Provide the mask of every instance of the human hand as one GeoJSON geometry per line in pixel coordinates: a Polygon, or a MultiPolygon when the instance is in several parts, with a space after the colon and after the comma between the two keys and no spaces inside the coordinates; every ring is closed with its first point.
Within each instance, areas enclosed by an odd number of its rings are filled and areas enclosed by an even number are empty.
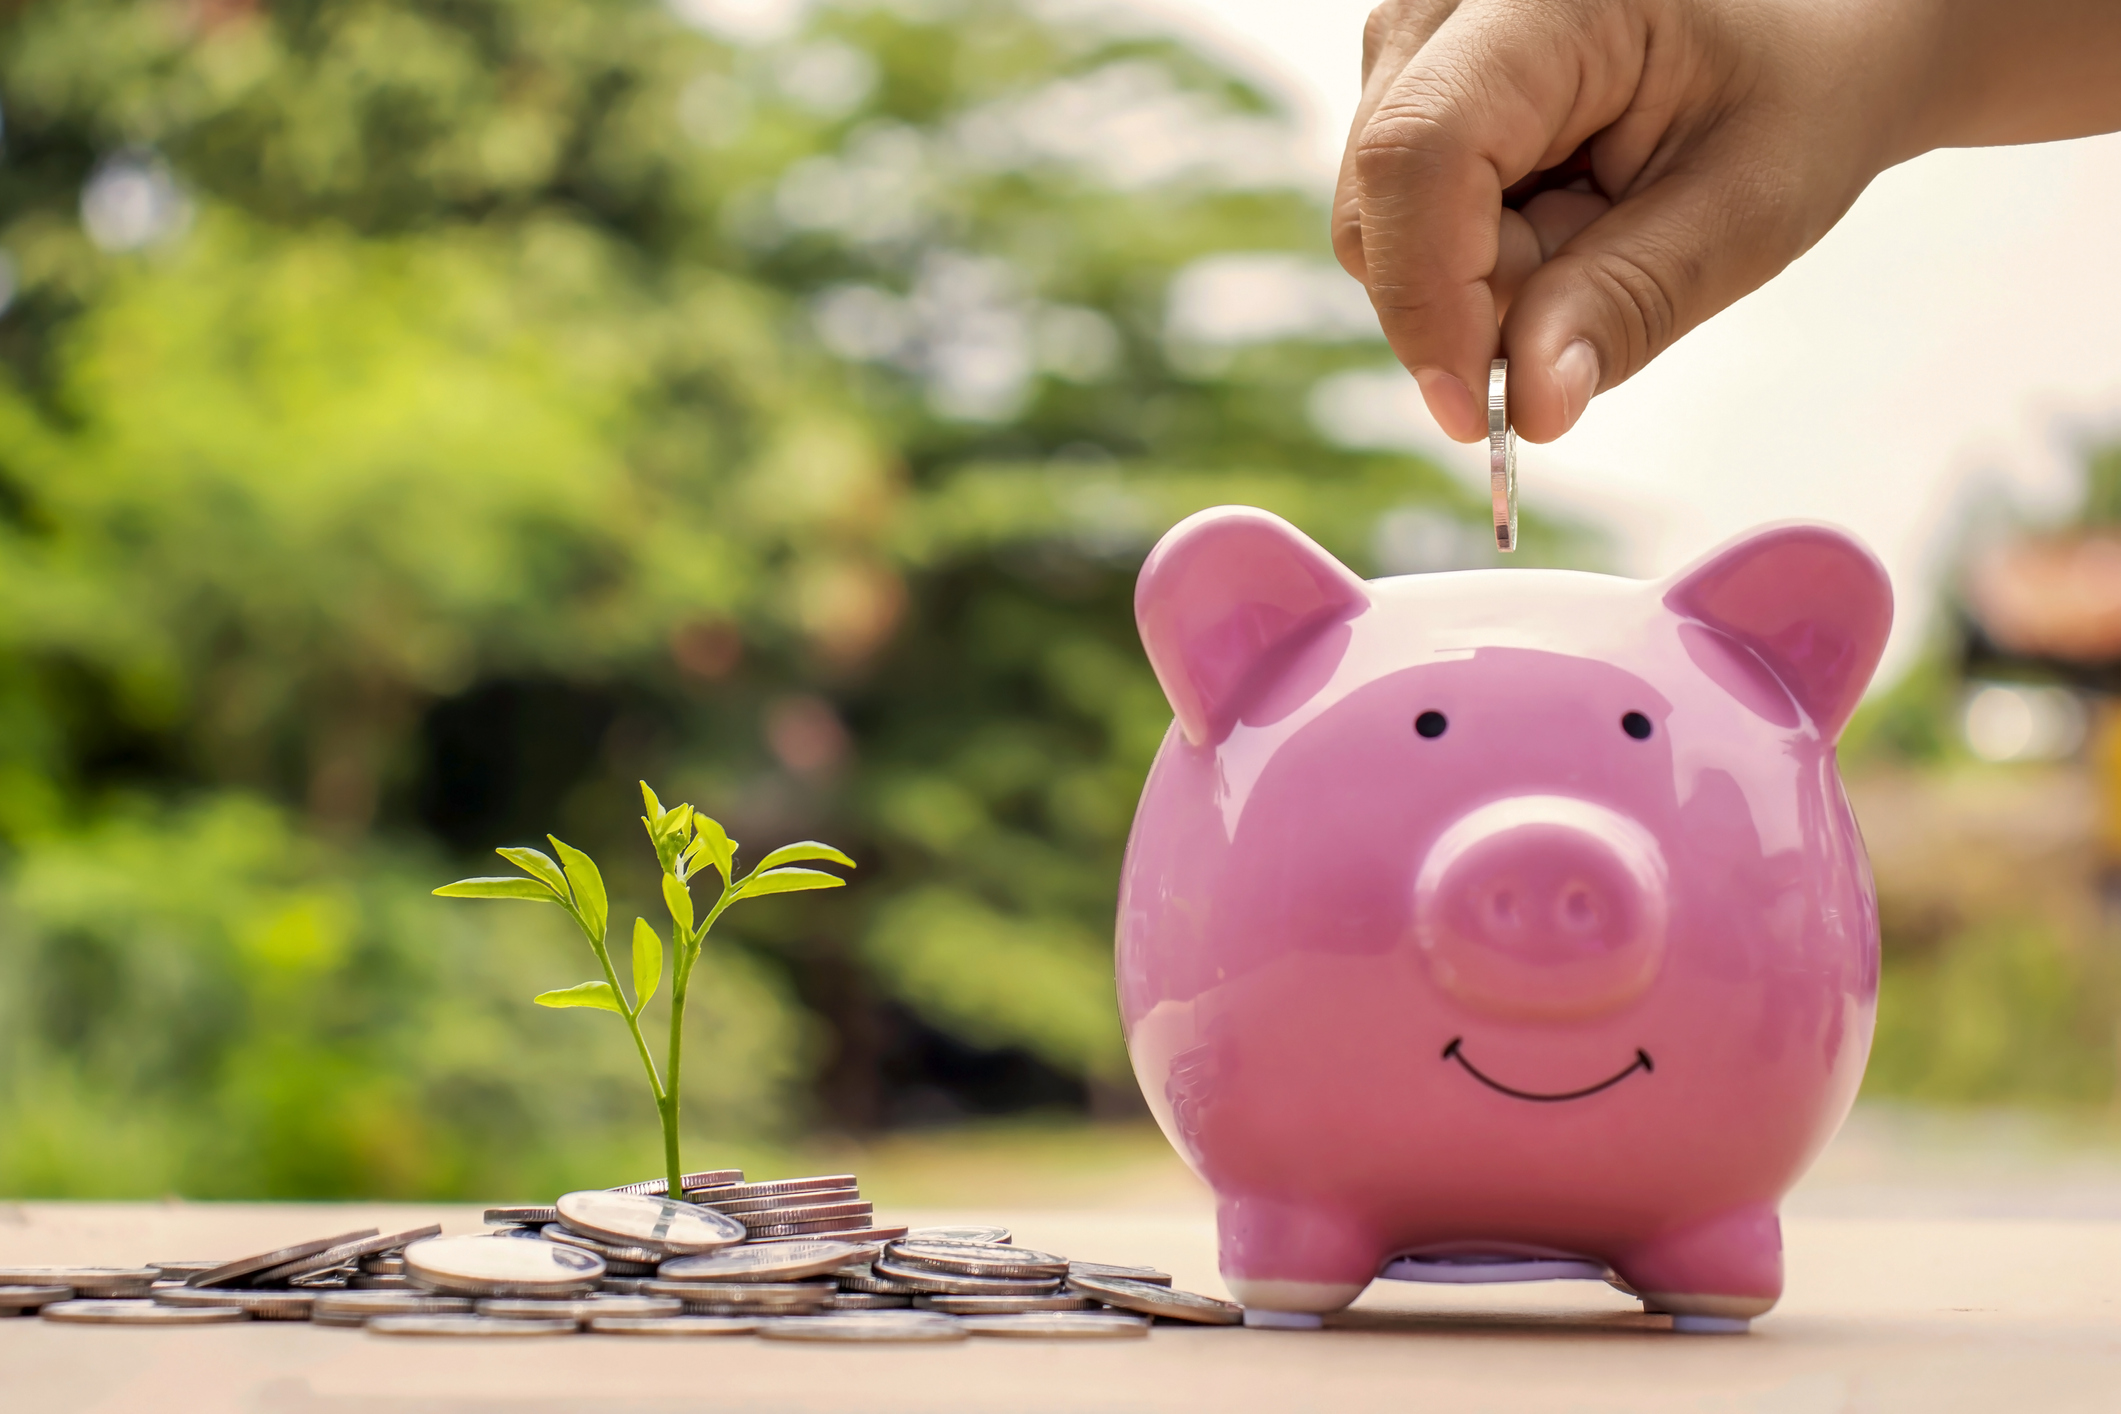
{"type": "Polygon", "coordinates": [[[1925,5],[1846,0],[1388,0],[1372,14],[1364,38],[1365,91],[1341,169],[1332,233],[1340,263],[1367,286],[1393,350],[1417,378],[1430,411],[1445,432],[1463,442],[1486,436],[1483,391],[1489,362],[1499,349],[1511,358],[1511,421],[1526,439],[1548,441],[1574,424],[1593,394],[1624,381],[1693,326],[1762,283],[1821,238],[1880,170],[1923,149],[1918,96],[1932,66],[1925,5]]]}

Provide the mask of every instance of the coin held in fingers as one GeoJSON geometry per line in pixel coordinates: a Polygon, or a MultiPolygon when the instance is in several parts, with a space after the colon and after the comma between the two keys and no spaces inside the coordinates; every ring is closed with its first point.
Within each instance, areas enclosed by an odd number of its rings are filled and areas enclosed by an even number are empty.
{"type": "Polygon", "coordinates": [[[1516,436],[1509,422],[1507,399],[1508,359],[1497,358],[1491,361],[1487,400],[1489,462],[1493,519],[1496,549],[1504,554],[1517,549],[1517,515],[1516,436]]]}

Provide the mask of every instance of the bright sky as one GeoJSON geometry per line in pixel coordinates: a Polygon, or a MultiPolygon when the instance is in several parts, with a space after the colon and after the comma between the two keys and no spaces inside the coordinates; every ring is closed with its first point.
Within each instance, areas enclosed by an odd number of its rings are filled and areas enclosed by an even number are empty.
{"type": "MultiPolygon", "coordinates": [[[[1992,515],[2000,495],[2036,514],[2068,508],[2075,491],[2076,443],[2096,430],[2121,428],[2121,136],[2039,147],[1936,153],[1884,175],[1828,238],[1768,286],[1694,332],[1642,375],[1596,401],[1578,428],[1556,444],[1520,449],[1523,503],[1569,509],[1612,527],[1629,572],[1660,575],[1747,526],[1788,517],[1830,520],[1857,532],[1887,561],[1902,611],[1887,669],[1904,664],[1930,621],[1954,542],[1977,505],[1992,515]]],[[[1135,10],[1163,17],[1285,93],[1313,126],[1321,180],[1328,181],[1358,94],[1360,31],[1369,0],[1122,0],[1135,10]]],[[[1378,416],[1396,425],[1396,438],[1431,451],[1484,484],[1484,451],[1456,448],[1434,431],[1410,385],[1380,382],[1378,416]]]]}

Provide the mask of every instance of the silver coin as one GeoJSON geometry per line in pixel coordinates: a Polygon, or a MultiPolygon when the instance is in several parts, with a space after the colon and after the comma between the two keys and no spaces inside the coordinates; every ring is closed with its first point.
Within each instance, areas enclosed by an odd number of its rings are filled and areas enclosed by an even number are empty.
{"type": "Polygon", "coordinates": [[[523,1206],[490,1208],[485,1210],[484,1221],[488,1226],[514,1225],[538,1227],[557,1220],[556,1208],[549,1206],[523,1206]]]}
{"type": "Polygon", "coordinates": [[[696,1337],[754,1334],[768,1317],[750,1316],[712,1316],[684,1315],[669,1318],[595,1317],[588,1322],[587,1329],[596,1334],[696,1337]]]}
{"type": "Polygon", "coordinates": [[[823,1234],[842,1236],[852,1232],[866,1232],[871,1219],[866,1216],[850,1216],[820,1220],[780,1223],[766,1223],[747,1229],[750,1240],[772,1240],[778,1238],[805,1237],[823,1234]]]}
{"type": "Polygon", "coordinates": [[[1072,1276],[1078,1274],[1096,1277],[1115,1277],[1169,1287],[1173,1281],[1170,1275],[1152,1267],[1118,1265],[1089,1262],[1079,1262],[1070,1260],[1068,1273],[1072,1276]]]}
{"type": "Polygon", "coordinates": [[[94,1299],[145,1298],[158,1275],[154,1268],[0,1266],[0,1285],[60,1287],[71,1288],[76,1297],[94,1299]]]}
{"type": "Polygon", "coordinates": [[[667,1254],[649,1248],[609,1243],[574,1232],[556,1221],[542,1229],[543,1239],[579,1247],[596,1253],[605,1259],[608,1267],[614,1262],[644,1265],[652,1270],[667,1254]]]}
{"type": "Polygon", "coordinates": [[[1517,549],[1517,508],[1516,435],[1509,422],[1507,402],[1507,358],[1496,358],[1491,363],[1487,398],[1489,460],[1493,522],[1496,550],[1507,553],[1517,549]]]}
{"type": "Polygon", "coordinates": [[[584,1249],[544,1242],[481,1235],[428,1238],[405,1248],[407,1279],[423,1288],[455,1295],[488,1296],[563,1296],[589,1292],[607,1271],[603,1259],[584,1249]]]}
{"type": "Polygon", "coordinates": [[[823,1303],[823,1309],[833,1311],[904,1309],[913,1307],[916,1303],[916,1298],[904,1295],[862,1292],[839,1292],[823,1303]]]}
{"type": "Polygon", "coordinates": [[[872,1268],[877,1276],[924,1293],[935,1294],[998,1295],[1040,1295],[1053,1293],[1060,1289],[1061,1280],[1057,1278],[991,1278],[935,1271],[900,1265],[881,1257],[872,1268]]]}
{"type": "Polygon", "coordinates": [[[1240,1324],[1243,1318],[1242,1308],[1233,1303],[1182,1290],[1121,1278],[1086,1275],[1069,1277],[1069,1289],[1094,1297],[1106,1304],[1142,1314],[1208,1324],[1240,1324]]]}
{"type": "Polygon", "coordinates": [[[907,1235],[908,1240],[973,1242],[977,1243],[1008,1244],[1013,1236],[1007,1228],[974,1225],[931,1227],[911,1230],[907,1235]]]}
{"type": "Polygon", "coordinates": [[[748,1228],[786,1224],[817,1223],[831,1220],[868,1219],[873,1215],[873,1205],[866,1201],[847,1201],[843,1202],[796,1205],[729,1215],[734,1216],[748,1228]]]}
{"type": "Polygon", "coordinates": [[[363,1257],[358,1264],[359,1270],[370,1274],[387,1275],[402,1275],[404,1271],[403,1257],[394,1251],[363,1257]]]}
{"type": "Polygon", "coordinates": [[[746,1230],[737,1220],[690,1203],[666,1198],[592,1190],[562,1195],[556,1206],[560,1222],[575,1232],[603,1242],[640,1247],[671,1255],[688,1255],[715,1251],[743,1241],[746,1230]]]}
{"type": "Polygon", "coordinates": [[[768,1236],[760,1232],[752,1233],[749,1240],[754,1243],[770,1243],[808,1240],[827,1237],[876,1251],[886,1242],[906,1236],[908,1230],[904,1226],[882,1228],[849,1226],[842,1228],[791,1236],[768,1236]]]}
{"type": "Polygon", "coordinates": [[[977,1296],[932,1294],[914,1298],[916,1306],[958,1316],[1088,1311],[1096,1304],[1087,1297],[1063,1292],[1045,1296],[977,1296]]]}
{"type": "Polygon", "coordinates": [[[315,1293],[269,1289],[212,1289],[184,1288],[157,1293],[153,1299],[159,1304],[188,1309],[230,1309],[243,1311],[255,1320],[309,1320],[316,1297],[315,1293]]]}
{"type": "Polygon", "coordinates": [[[710,1300],[687,1301],[682,1304],[686,1314],[720,1316],[795,1317],[815,1315],[828,1310],[831,1301],[829,1297],[823,1300],[799,1302],[781,1301],[732,1301],[710,1300]]]}
{"type": "Polygon", "coordinates": [[[771,1321],[762,1325],[758,1334],[769,1339],[839,1342],[950,1341],[964,1339],[968,1334],[961,1323],[952,1317],[915,1311],[882,1311],[833,1314],[771,1321]]]}
{"type": "Polygon", "coordinates": [[[513,1320],[492,1319],[475,1315],[383,1315],[369,1320],[365,1328],[372,1333],[390,1336],[445,1336],[503,1338],[575,1334],[580,1327],[573,1319],[513,1320]]]}
{"type": "Polygon", "coordinates": [[[828,1273],[850,1261],[856,1250],[847,1244],[829,1241],[798,1240],[771,1244],[747,1244],[706,1255],[678,1258],[663,1262],[659,1270],[664,1281],[787,1281],[828,1273]]]}
{"type": "Polygon", "coordinates": [[[573,1319],[580,1322],[599,1315],[642,1318],[665,1318],[682,1314],[684,1303],[674,1297],[594,1295],[564,1299],[496,1298],[480,1300],[475,1308],[477,1315],[504,1319],[573,1319]]]}
{"type": "Polygon", "coordinates": [[[1029,1313],[1012,1315],[970,1316],[960,1322],[970,1335],[1001,1337],[1064,1339],[1142,1337],[1148,1334],[1150,1323],[1147,1319],[1104,1313],[1029,1313]]]}
{"type": "Polygon", "coordinates": [[[598,1283],[597,1291],[625,1295],[648,1294],[642,1289],[655,1279],[651,1277],[623,1276],[612,1276],[608,1275],[598,1283]]]}
{"type": "MultiPolygon", "coordinates": [[[[743,1181],[743,1171],[736,1169],[725,1169],[680,1175],[681,1192],[711,1187],[738,1184],[743,1181]]],[[[667,1177],[651,1179],[614,1187],[606,1191],[646,1196],[663,1196],[667,1194],[667,1177]]]]}
{"type": "Polygon", "coordinates": [[[924,1294],[924,1289],[877,1276],[865,1268],[866,1275],[838,1275],[837,1280],[841,1290],[858,1293],[895,1295],[907,1295],[924,1294]]]}
{"type": "Polygon", "coordinates": [[[187,1279],[187,1284],[194,1287],[207,1288],[247,1282],[253,1275],[347,1244],[378,1235],[378,1229],[369,1228],[280,1248],[235,1260],[206,1271],[193,1273],[187,1279]]]}
{"type": "Polygon", "coordinates": [[[398,1251],[412,1242],[440,1235],[440,1224],[432,1224],[415,1230],[389,1235],[376,1235],[347,1242],[258,1273],[251,1278],[251,1285],[265,1286],[341,1266],[371,1255],[398,1251]]]}
{"type": "Polygon", "coordinates": [[[851,1189],[859,1186],[853,1174],[841,1174],[746,1183],[737,1182],[698,1189],[688,1186],[687,1195],[691,1201],[707,1203],[838,1189],[851,1189]]]}
{"type": "Polygon", "coordinates": [[[150,1300],[113,1300],[97,1299],[64,1301],[45,1306],[41,1313],[43,1319],[67,1323],[141,1325],[193,1325],[238,1323],[249,1319],[248,1313],[232,1308],[182,1308],[163,1305],[150,1300]]]}
{"type": "Polygon", "coordinates": [[[860,1201],[859,1189],[839,1189],[808,1191],[743,1199],[702,1202],[700,1206],[706,1206],[733,1216],[739,1216],[752,1213],[833,1203],[860,1201]]]}
{"type": "Polygon", "coordinates": [[[351,1264],[337,1267],[305,1273],[289,1279],[289,1284],[292,1288],[316,1291],[344,1289],[349,1279],[359,1270],[351,1264]]]}
{"type": "Polygon", "coordinates": [[[1005,1245],[940,1242],[915,1242],[906,1238],[888,1245],[885,1256],[892,1263],[932,1271],[973,1276],[1020,1279],[1067,1276],[1071,1263],[1065,1258],[1034,1250],[1005,1245]]]}
{"type": "Polygon", "coordinates": [[[752,1313],[804,1314],[825,1308],[833,1300],[834,1292],[817,1296],[797,1298],[779,1297],[733,1297],[704,1295],[685,1299],[683,1303],[688,1312],[716,1314],[732,1311],[752,1313]]]}
{"type": "Polygon", "coordinates": [[[400,1315],[471,1314],[474,1302],[469,1298],[408,1291],[348,1291],[320,1295],[312,1307],[311,1320],[318,1325],[358,1326],[377,1316],[400,1315]]]}
{"type": "Polygon", "coordinates": [[[194,1273],[207,1271],[226,1264],[227,1259],[190,1259],[152,1262],[148,1263],[163,1279],[182,1279],[194,1273]]]}
{"type": "Polygon", "coordinates": [[[778,1282],[770,1281],[663,1281],[645,1282],[643,1294],[692,1300],[790,1299],[821,1300],[836,1294],[838,1287],[831,1280],[778,1282]]]}
{"type": "Polygon", "coordinates": [[[349,1288],[359,1290],[397,1291],[418,1290],[404,1274],[371,1274],[358,1272],[348,1279],[349,1288]]]}
{"type": "Polygon", "coordinates": [[[73,1299],[76,1293],[72,1287],[45,1285],[38,1286],[20,1285],[0,1286],[0,1311],[11,1312],[32,1311],[55,1302],[73,1299]]]}

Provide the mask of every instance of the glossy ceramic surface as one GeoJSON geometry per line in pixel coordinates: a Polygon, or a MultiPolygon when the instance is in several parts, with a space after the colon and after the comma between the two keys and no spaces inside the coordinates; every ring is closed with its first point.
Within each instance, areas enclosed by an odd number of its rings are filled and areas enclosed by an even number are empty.
{"type": "Polygon", "coordinates": [[[1892,615],[1885,573],[1855,540],[1822,526],[1775,526],[1740,539],[1662,583],[1545,570],[1476,570],[1363,582],[1278,517],[1223,507],[1171,530],[1144,567],[1136,599],[1143,640],[1177,716],[1146,784],[1123,871],[1118,922],[1118,994],[1136,1073],[1164,1133],[1218,1194],[1222,1271],[1249,1307],[1335,1310],[1399,1254],[1574,1257],[1605,1263],[1661,1310],[1743,1318],[1771,1306],[1783,1283],[1775,1206],[1846,1115],[1874,1029],[1877,915],[1863,848],[1836,772],[1833,744],[1875,667],[1892,615]]]}

